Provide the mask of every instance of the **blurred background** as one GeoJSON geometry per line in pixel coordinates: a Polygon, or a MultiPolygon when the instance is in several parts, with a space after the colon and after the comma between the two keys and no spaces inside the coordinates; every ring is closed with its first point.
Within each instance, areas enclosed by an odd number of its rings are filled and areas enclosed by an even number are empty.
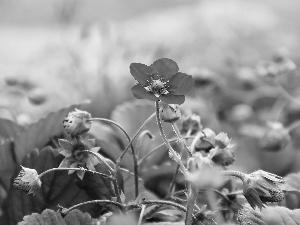
{"type": "MultiPolygon", "coordinates": [[[[235,145],[236,157],[235,167],[244,171],[252,171],[260,168],[281,175],[300,170],[299,130],[295,129],[291,134],[291,143],[279,150],[262,150],[260,142],[267,127],[267,121],[277,121],[287,126],[300,118],[300,108],[299,104],[284,97],[273,81],[261,78],[256,71],[256,64],[262,60],[270,60],[279,55],[287,56],[298,65],[300,61],[299,18],[300,2],[296,0],[253,0],[249,1],[229,0],[184,0],[145,0],[141,1],[127,0],[92,0],[88,1],[70,0],[51,0],[47,1],[33,0],[0,0],[0,117],[13,121],[22,126],[27,126],[54,111],[72,104],[81,103],[88,99],[92,102],[87,108],[93,116],[111,118],[112,112],[118,105],[134,99],[130,90],[135,81],[129,71],[130,62],[138,62],[150,65],[154,60],[164,57],[173,59],[177,62],[181,71],[193,75],[195,82],[195,87],[182,107],[182,111],[191,111],[200,115],[204,126],[211,128],[217,132],[226,131],[235,145]]],[[[296,98],[300,96],[299,81],[299,70],[278,78],[285,89],[296,98]]]]}

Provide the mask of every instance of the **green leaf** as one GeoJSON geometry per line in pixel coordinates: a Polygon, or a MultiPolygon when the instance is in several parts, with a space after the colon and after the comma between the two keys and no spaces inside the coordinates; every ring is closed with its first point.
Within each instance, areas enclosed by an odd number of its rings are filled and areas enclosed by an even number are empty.
{"type": "Polygon", "coordinates": [[[284,177],[285,182],[282,186],[281,188],[285,191],[286,191],[284,201],[279,204],[281,205],[291,209],[298,208],[300,207],[300,173],[293,173],[284,177]]]}
{"type": "Polygon", "coordinates": [[[299,225],[300,223],[300,209],[292,210],[288,209],[284,207],[280,207],[276,206],[277,207],[268,207],[262,210],[262,220],[268,224],[273,225],[299,225]]]}
{"type": "MultiPolygon", "coordinates": [[[[151,102],[140,100],[134,100],[136,101],[127,102],[123,104],[118,106],[112,113],[111,118],[125,129],[131,138],[132,137],[149,116],[155,112],[155,106],[151,102]]],[[[154,135],[153,139],[145,138],[143,140],[138,147],[135,140],[133,144],[139,153],[139,157],[141,158],[147,153],[158,146],[163,143],[163,141],[159,133],[159,130],[155,118],[153,118],[145,127],[143,130],[148,130],[154,135]]],[[[156,164],[163,161],[165,156],[167,152],[163,151],[152,155],[145,166],[150,165],[156,164]]],[[[167,136],[170,137],[169,133],[170,134],[174,135],[171,125],[163,122],[163,128],[167,136]]],[[[128,142],[124,134],[119,131],[117,131],[119,135],[123,142],[123,145],[126,146],[128,142]]]]}
{"type": "Polygon", "coordinates": [[[25,129],[21,126],[10,120],[5,119],[1,118],[0,119],[0,128],[1,126],[0,133],[0,138],[6,139],[10,138],[14,139],[17,135],[25,129]]]}
{"type": "Polygon", "coordinates": [[[20,163],[24,156],[29,153],[35,149],[42,149],[53,137],[58,136],[62,134],[66,134],[63,128],[62,122],[65,117],[68,113],[76,108],[82,108],[83,104],[75,105],[60,109],[59,111],[53,112],[49,114],[45,117],[34,123],[28,126],[28,128],[23,131],[17,136],[15,140],[16,148],[16,153],[17,161],[20,163]]]}
{"type": "MultiPolygon", "coordinates": [[[[12,187],[10,189],[6,200],[3,209],[7,220],[6,225],[14,225],[18,222],[21,221],[24,216],[35,212],[40,213],[47,208],[55,210],[59,204],[66,208],[91,199],[84,190],[78,188],[74,181],[74,176],[77,180],[76,174],[68,176],[67,171],[50,172],[41,178],[42,186],[36,193],[35,196],[29,195],[12,187]]],[[[60,154],[56,156],[50,147],[47,147],[39,152],[35,151],[25,157],[21,165],[25,167],[36,169],[39,174],[49,169],[58,167],[58,166],[63,158],[60,154]]],[[[90,206],[80,208],[84,211],[89,211],[90,213],[94,213],[94,206],[90,205],[90,206]]],[[[15,169],[14,177],[16,177],[21,168],[20,168],[19,164],[15,169]]]]}
{"type": "Polygon", "coordinates": [[[10,180],[12,175],[14,171],[15,165],[15,160],[14,155],[15,157],[14,148],[14,143],[9,140],[7,140],[0,144],[0,185],[4,186],[5,189],[8,189],[10,185],[10,180]]]}
{"type": "Polygon", "coordinates": [[[83,213],[77,209],[72,211],[69,213],[63,218],[60,214],[60,213],[49,209],[45,209],[41,214],[35,213],[32,214],[24,217],[23,221],[18,223],[18,225],[46,225],[44,224],[51,225],[92,225],[93,223],[91,216],[87,213],[83,213]]]}

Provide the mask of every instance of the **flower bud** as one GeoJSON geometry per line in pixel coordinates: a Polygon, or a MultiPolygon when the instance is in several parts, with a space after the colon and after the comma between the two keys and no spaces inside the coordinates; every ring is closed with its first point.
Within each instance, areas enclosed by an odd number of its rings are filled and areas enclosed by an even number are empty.
{"type": "Polygon", "coordinates": [[[222,149],[226,148],[229,144],[230,143],[230,139],[228,137],[227,133],[221,132],[221,133],[217,135],[214,139],[215,141],[215,145],[222,149]]]}
{"type": "Polygon", "coordinates": [[[164,122],[173,123],[179,119],[180,119],[181,115],[180,110],[179,110],[177,105],[173,104],[168,104],[161,102],[159,105],[160,117],[164,122]]]}
{"type": "Polygon", "coordinates": [[[91,114],[85,111],[80,111],[82,110],[75,109],[75,111],[69,113],[63,122],[64,127],[67,133],[71,135],[72,136],[78,136],[84,134],[88,132],[91,126],[91,121],[87,121],[90,119],[91,119],[91,114]]]}
{"type": "Polygon", "coordinates": [[[28,194],[32,194],[34,195],[37,189],[39,189],[41,186],[41,181],[36,170],[34,169],[26,168],[22,166],[21,165],[22,168],[17,177],[14,179],[13,184],[13,185],[16,189],[21,190],[27,193],[28,194]]]}
{"type": "Polygon", "coordinates": [[[186,117],[182,119],[182,131],[183,133],[187,133],[188,131],[192,132],[190,134],[192,135],[196,133],[202,129],[201,120],[200,116],[193,114],[194,115],[186,116],[186,117]]]}
{"type": "Polygon", "coordinates": [[[210,149],[210,154],[213,162],[218,165],[223,166],[227,166],[232,165],[235,160],[235,155],[233,149],[230,147],[222,149],[217,147],[211,150],[210,149]]]}
{"type": "Polygon", "coordinates": [[[267,202],[278,202],[284,199],[284,194],[282,190],[279,186],[284,182],[283,178],[274,174],[262,170],[258,170],[248,175],[245,175],[243,182],[244,187],[243,188],[243,193],[245,197],[253,209],[257,206],[260,210],[267,202]]]}
{"type": "Polygon", "coordinates": [[[216,135],[214,131],[208,128],[204,128],[206,129],[202,129],[204,130],[202,131],[205,136],[205,138],[202,138],[207,141],[213,145],[214,145],[215,141],[215,139],[216,135]]]}
{"type": "Polygon", "coordinates": [[[289,143],[291,140],[291,138],[288,129],[287,129],[280,123],[271,123],[269,124],[269,128],[266,132],[261,140],[261,141],[260,145],[263,150],[272,151],[276,152],[281,150],[285,148],[289,143]]]}

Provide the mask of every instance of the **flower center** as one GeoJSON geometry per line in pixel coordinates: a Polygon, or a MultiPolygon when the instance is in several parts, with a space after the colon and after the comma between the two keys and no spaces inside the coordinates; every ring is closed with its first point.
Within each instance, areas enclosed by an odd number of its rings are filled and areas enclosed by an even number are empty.
{"type": "Polygon", "coordinates": [[[158,97],[163,94],[167,94],[169,93],[167,89],[167,82],[165,82],[160,78],[156,79],[151,79],[153,80],[149,81],[149,85],[145,87],[146,90],[151,92],[157,97],[158,97]]]}

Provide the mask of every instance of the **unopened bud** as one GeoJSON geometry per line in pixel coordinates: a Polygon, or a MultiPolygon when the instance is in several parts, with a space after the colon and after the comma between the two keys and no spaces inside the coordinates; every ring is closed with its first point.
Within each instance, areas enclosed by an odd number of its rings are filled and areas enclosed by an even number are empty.
{"type": "Polygon", "coordinates": [[[180,110],[179,110],[177,105],[173,104],[167,104],[162,102],[159,104],[160,116],[160,117],[164,122],[173,123],[179,119],[180,119],[181,115],[180,110]]]}
{"type": "Polygon", "coordinates": [[[64,127],[67,133],[73,136],[78,136],[84,134],[88,132],[91,126],[91,121],[89,121],[91,118],[91,114],[85,111],[80,111],[82,110],[75,109],[75,111],[69,113],[63,122],[64,127]]]}
{"type": "Polygon", "coordinates": [[[215,144],[217,146],[222,149],[226,148],[229,144],[230,143],[230,139],[228,137],[227,133],[222,132],[220,133],[214,138],[215,144]]]}
{"type": "Polygon", "coordinates": [[[21,190],[27,193],[28,194],[32,194],[34,195],[37,189],[39,189],[41,186],[41,181],[36,170],[34,169],[32,169],[21,166],[22,168],[17,177],[14,179],[13,184],[13,185],[16,189],[21,190]]]}
{"type": "Polygon", "coordinates": [[[187,133],[189,131],[192,133],[190,134],[194,134],[196,133],[202,129],[201,120],[200,116],[193,114],[194,115],[187,116],[182,119],[182,131],[183,133],[187,133]]]}
{"type": "Polygon", "coordinates": [[[204,130],[202,131],[205,136],[205,138],[202,138],[207,141],[213,145],[214,145],[215,141],[215,139],[216,135],[214,131],[208,128],[204,128],[206,129],[202,129],[204,130]]]}

